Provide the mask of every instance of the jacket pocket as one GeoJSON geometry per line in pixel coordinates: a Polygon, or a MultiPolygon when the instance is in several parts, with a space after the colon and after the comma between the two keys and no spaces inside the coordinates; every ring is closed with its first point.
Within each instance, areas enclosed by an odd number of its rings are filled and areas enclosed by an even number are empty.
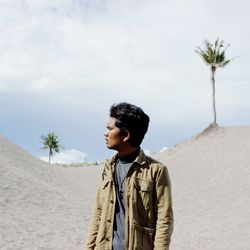
{"type": "Polygon", "coordinates": [[[112,190],[113,180],[110,178],[106,178],[108,179],[104,179],[101,184],[101,191],[102,201],[105,203],[109,201],[110,199],[111,194],[112,196],[112,190]]]}
{"type": "Polygon", "coordinates": [[[153,189],[154,187],[153,182],[146,180],[135,178],[134,181],[134,187],[132,192],[133,194],[133,202],[135,206],[140,212],[140,213],[144,211],[146,213],[148,213],[151,209],[152,211],[153,201],[153,189]]]}
{"type": "Polygon", "coordinates": [[[138,191],[145,192],[149,192],[153,190],[153,182],[141,179],[136,178],[134,182],[135,186],[135,187],[138,191]]]}
{"type": "Polygon", "coordinates": [[[110,181],[111,183],[111,180],[109,179],[104,179],[102,183],[102,189],[105,189],[108,185],[110,181]]]}
{"type": "Polygon", "coordinates": [[[135,250],[153,250],[154,248],[154,243],[155,229],[142,226],[139,223],[135,222],[134,222],[132,226],[132,230],[133,240],[132,249],[135,250]]]}

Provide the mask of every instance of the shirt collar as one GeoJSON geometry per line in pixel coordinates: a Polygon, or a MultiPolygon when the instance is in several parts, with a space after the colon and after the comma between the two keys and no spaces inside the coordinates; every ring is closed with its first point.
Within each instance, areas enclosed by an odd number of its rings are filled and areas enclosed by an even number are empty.
{"type": "MultiPolygon", "coordinates": [[[[135,160],[132,162],[135,162],[140,165],[141,165],[145,164],[146,160],[146,156],[142,149],[140,147],[139,152],[139,153],[135,160]]],[[[118,159],[118,154],[114,155],[111,159],[112,160],[108,160],[109,164],[111,165],[115,164],[118,159]]]]}

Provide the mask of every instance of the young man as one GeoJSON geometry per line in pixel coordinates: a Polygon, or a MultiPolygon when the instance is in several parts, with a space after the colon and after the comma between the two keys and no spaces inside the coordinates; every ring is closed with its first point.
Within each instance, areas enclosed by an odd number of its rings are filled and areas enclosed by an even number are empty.
{"type": "Polygon", "coordinates": [[[149,118],[142,109],[134,105],[126,103],[120,103],[111,107],[110,112],[110,117],[105,134],[104,133],[107,148],[115,150],[118,152],[113,158],[105,163],[100,185],[98,190],[94,212],[89,236],[87,240],[87,249],[106,250],[168,250],[173,229],[173,217],[171,195],[170,182],[167,169],[164,165],[145,155],[140,146],[148,128],[149,118]]]}

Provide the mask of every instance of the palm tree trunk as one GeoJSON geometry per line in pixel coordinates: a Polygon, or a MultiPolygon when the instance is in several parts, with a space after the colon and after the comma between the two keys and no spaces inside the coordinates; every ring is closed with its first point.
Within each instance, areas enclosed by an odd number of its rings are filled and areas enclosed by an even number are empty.
{"type": "Polygon", "coordinates": [[[50,163],[52,153],[50,148],[49,153],[49,165],[50,163]]]}
{"type": "Polygon", "coordinates": [[[216,69],[213,65],[211,68],[211,77],[212,93],[212,102],[213,118],[213,123],[211,124],[216,125],[217,125],[217,116],[216,111],[215,96],[215,75],[216,69]]]}

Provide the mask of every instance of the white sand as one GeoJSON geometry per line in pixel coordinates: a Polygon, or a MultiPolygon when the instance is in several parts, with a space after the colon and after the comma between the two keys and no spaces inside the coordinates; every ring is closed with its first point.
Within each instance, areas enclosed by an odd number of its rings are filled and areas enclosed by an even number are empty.
{"type": "Polygon", "coordinates": [[[3,250],[21,249],[26,250],[48,250],[60,249],[71,250],[84,249],[84,242],[91,213],[90,210],[94,201],[96,187],[102,167],[96,166],[77,168],[64,168],[57,166],[51,166],[33,157],[8,141],[4,137],[0,136],[0,236],[0,249],[3,250]]]}
{"type": "MultiPolygon", "coordinates": [[[[172,182],[175,222],[175,226],[171,249],[176,250],[250,250],[250,132],[250,126],[245,127],[238,127],[218,128],[186,141],[156,156],[160,160],[165,163],[168,167],[172,182]]],[[[84,243],[89,224],[98,181],[102,170],[102,166],[94,166],[78,168],[63,168],[59,166],[51,166],[35,158],[0,135],[0,250],[20,249],[25,250],[47,250],[52,249],[73,250],[84,249],[84,243]]]]}
{"type": "Polygon", "coordinates": [[[172,181],[173,194],[175,218],[175,227],[172,244],[172,249],[185,250],[246,250],[250,249],[250,126],[244,127],[236,127],[218,128],[186,141],[179,145],[158,155],[158,159],[162,161],[168,166],[172,181]]]}

